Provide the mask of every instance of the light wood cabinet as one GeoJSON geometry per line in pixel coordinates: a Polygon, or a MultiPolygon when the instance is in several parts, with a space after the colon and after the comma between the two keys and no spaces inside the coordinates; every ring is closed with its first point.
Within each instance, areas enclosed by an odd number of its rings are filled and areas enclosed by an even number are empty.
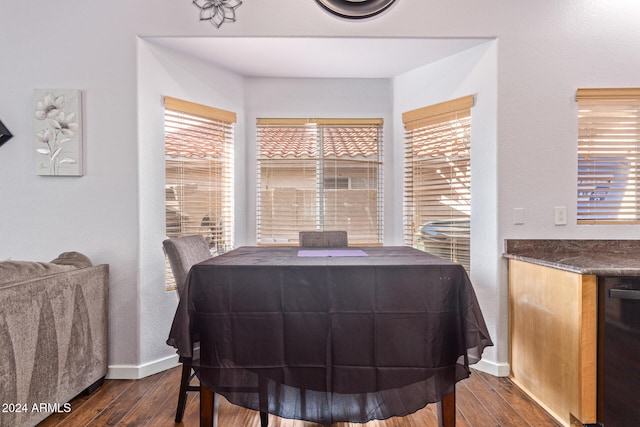
{"type": "Polygon", "coordinates": [[[509,259],[509,328],[511,379],[564,425],[569,426],[577,419],[582,423],[596,423],[597,405],[597,280],[595,275],[584,275],[516,260],[509,259]]]}

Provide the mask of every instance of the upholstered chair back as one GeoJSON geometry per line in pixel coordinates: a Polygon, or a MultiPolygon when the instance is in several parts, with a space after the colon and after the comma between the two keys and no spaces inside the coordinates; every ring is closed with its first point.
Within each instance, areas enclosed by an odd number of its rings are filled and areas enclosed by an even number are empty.
{"type": "Polygon", "coordinates": [[[348,236],[346,231],[301,231],[299,234],[299,245],[302,247],[348,247],[348,236]]]}
{"type": "Polygon", "coordinates": [[[181,296],[184,285],[191,266],[210,258],[212,256],[210,250],[209,245],[204,237],[200,235],[190,235],[177,238],[171,238],[163,241],[163,246],[171,267],[175,280],[178,292],[178,296],[181,296]]]}

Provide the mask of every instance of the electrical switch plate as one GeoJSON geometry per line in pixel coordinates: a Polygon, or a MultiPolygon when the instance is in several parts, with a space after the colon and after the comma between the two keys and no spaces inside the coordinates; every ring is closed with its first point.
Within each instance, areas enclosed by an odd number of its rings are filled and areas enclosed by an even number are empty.
{"type": "Polygon", "coordinates": [[[560,207],[555,207],[554,210],[554,219],[555,225],[566,225],[567,223],[567,216],[566,207],[562,206],[560,207]]]}
{"type": "Polygon", "coordinates": [[[524,224],[524,208],[514,208],[513,211],[513,223],[516,225],[520,225],[524,224]]]}

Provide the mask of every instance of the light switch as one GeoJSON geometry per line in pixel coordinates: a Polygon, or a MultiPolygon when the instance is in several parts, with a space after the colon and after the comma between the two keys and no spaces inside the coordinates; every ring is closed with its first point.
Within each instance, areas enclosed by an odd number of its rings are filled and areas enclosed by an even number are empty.
{"type": "Polygon", "coordinates": [[[566,207],[562,206],[560,207],[555,207],[554,210],[554,219],[555,225],[566,225],[567,223],[567,216],[566,207]]]}

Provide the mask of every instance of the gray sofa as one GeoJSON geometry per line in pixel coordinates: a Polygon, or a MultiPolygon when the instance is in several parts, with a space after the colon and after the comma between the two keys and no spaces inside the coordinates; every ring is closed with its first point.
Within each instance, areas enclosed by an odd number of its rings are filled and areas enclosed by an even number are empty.
{"type": "Polygon", "coordinates": [[[107,372],[108,316],[108,264],[93,266],[88,257],[76,252],[67,252],[50,262],[12,261],[0,261],[0,406],[0,426],[33,426],[51,414],[57,412],[69,412],[71,408],[67,403],[75,396],[85,391],[91,391],[100,385],[107,372]]]}

